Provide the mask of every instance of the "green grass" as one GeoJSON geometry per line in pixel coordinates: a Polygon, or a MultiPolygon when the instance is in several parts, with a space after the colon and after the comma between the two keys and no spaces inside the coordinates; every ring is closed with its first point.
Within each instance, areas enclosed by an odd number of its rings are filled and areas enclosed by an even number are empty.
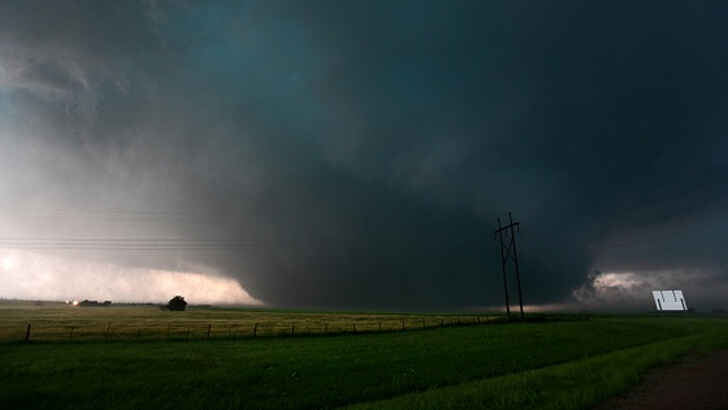
{"type": "Polygon", "coordinates": [[[589,408],[614,395],[624,392],[639,381],[642,374],[651,367],[668,363],[689,352],[706,352],[716,348],[728,348],[728,340],[724,333],[715,339],[702,334],[673,339],[621,350],[594,357],[538,369],[441,388],[399,396],[393,399],[364,403],[347,407],[351,410],[380,409],[515,409],[554,409],[565,410],[589,408]]]}
{"type": "MultiPolygon", "coordinates": [[[[661,360],[672,357],[699,344],[726,339],[728,321],[687,317],[644,318],[602,317],[591,320],[489,325],[327,337],[221,339],[189,341],[90,341],[86,343],[7,343],[0,346],[0,403],[9,408],[131,409],[136,408],[330,408],[358,403],[378,407],[408,407],[412,402],[433,403],[429,408],[465,408],[490,407],[494,400],[503,408],[541,407],[578,408],[633,383],[640,370],[661,360]],[[604,378],[612,383],[597,392],[592,386],[604,378]],[[607,371],[600,360],[605,360],[625,372],[607,371]],[[613,353],[617,359],[603,359],[613,353]]],[[[194,319],[200,314],[207,320],[221,312],[212,309],[184,313],[194,319]]],[[[222,311],[225,315],[270,314],[265,312],[222,311]]],[[[294,312],[277,312],[296,321],[294,312]]]]}

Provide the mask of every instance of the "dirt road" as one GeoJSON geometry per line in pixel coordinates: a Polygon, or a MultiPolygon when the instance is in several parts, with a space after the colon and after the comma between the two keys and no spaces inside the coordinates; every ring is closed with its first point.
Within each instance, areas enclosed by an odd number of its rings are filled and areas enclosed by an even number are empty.
{"type": "Polygon", "coordinates": [[[644,382],[625,395],[614,398],[597,407],[597,410],[634,410],[638,409],[651,410],[689,410],[728,409],[728,351],[720,351],[706,357],[685,359],[677,364],[653,370],[645,378],[644,382]]]}

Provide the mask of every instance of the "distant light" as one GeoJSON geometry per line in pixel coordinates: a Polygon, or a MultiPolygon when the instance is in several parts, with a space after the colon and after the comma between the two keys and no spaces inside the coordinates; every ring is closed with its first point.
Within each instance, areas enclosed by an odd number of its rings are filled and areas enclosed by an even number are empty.
{"type": "Polygon", "coordinates": [[[658,311],[687,311],[688,309],[682,290],[654,290],[652,293],[658,311]]]}
{"type": "Polygon", "coordinates": [[[75,300],[72,302],[73,306],[77,306],[79,305],[79,301],[75,300]]]}
{"type": "Polygon", "coordinates": [[[1,267],[5,270],[10,270],[14,268],[16,263],[13,257],[11,256],[5,256],[0,264],[1,267]]]}

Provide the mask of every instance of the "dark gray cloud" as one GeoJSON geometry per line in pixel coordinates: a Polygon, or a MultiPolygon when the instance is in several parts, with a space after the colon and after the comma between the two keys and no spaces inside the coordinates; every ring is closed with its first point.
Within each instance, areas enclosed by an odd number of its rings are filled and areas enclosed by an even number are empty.
{"type": "Polygon", "coordinates": [[[232,250],[136,253],[103,251],[84,256],[136,267],[172,268],[181,262],[213,267],[215,271],[238,279],[252,296],[274,305],[410,308],[492,305],[502,300],[493,231],[495,219],[511,209],[522,224],[522,255],[527,304],[572,300],[574,289],[589,288],[593,269],[609,272],[699,272],[707,287],[726,279],[724,251],[728,168],[725,123],[728,51],[723,43],[725,9],[696,2],[680,5],[549,4],[417,1],[384,2],[286,1],[216,2],[9,2],[0,5],[0,139],[6,172],[0,178],[2,236],[63,236],[208,239],[243,239],[254,244],[232,250]]]}

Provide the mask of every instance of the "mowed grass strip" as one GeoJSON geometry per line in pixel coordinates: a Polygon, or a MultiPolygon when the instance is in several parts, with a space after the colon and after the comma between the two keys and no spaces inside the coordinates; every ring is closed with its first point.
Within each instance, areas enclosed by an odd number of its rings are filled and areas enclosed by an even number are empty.
{"type": "Polygon", "coordinates": [[[130,409],[135,408],[182,409],[213,408],[327,408],[395,397],[403,394],[473,381],[581,359],[625,348],[710,331],[718,321],[683,318],[634,319],[597,319],[589,321],[531,323],[435,329],[424,331],[325,337],[247,339],[242,341],[149,342],[145,343],[20,344],[0,346],[0,401],[10,408],[130,409]]]}
{"type": "Polygon", "coordinates": [[[685,353],[706,352],[719,348],[728,348],[728,332],[725,328],[720,332],[709,332],[621,350],[594,357],[539,369],[416,393],[407,394],[393,399],[359,404],[346,407],[350,410],[383,409],[411,409],[415,410],[436,409],[552,409],[567,410],[588,409],[608,398],[625,391],[639,382],[641,376],[648,368],[671,362],[685,353]]]}

